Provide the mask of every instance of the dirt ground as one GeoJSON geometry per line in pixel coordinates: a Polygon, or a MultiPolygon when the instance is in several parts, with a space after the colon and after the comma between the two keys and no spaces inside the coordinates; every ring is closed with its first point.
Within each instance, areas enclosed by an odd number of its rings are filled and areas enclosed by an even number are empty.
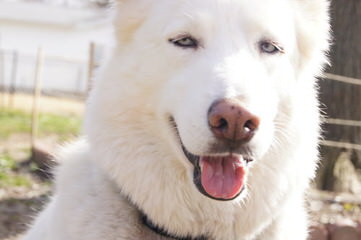
{"type": "Polygon", "coordinates": [[[32,220],[32,216],[33,216],[42,208],[43,204],[47,201],[51,186],[49,184],[37,183],[33,183],[31,187],[26,189],[20,187],[9,189],[0,189],[0,240],[14,240],[18,238],[22,232],[26,230],[29,224],[32,220]]]}
{"type": "MultiPolygon", "coordinates": [[[[0,240],[16,240],[19,234],[20,234],[27,229],[28,225],[32,220],[32,217],[42,208],[44,203],[46,202],[51,191],[51,183],[48,181],[44,181],[31,171],[28,165],[26,165],[29,159],[29,152],[24,150],[30,148],[30,136],[27,134],[13,134],[6,141],[2,140],[0,142],[0,153],[5,153],[11,155],[16,161],[18,166],[14,173],[15,174],[19,174],[27,179],[27,184],[24,186],[6,186],[0,187],[0,240]]],[[[55,150],[58,143],[58,140],[56,136],[48,136],[38,140],[55,150]]]]}

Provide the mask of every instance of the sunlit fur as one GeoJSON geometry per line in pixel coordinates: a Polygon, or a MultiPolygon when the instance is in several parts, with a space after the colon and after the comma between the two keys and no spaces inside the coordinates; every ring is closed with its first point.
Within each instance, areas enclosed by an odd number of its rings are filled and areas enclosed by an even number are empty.
{"type": "Polygon", "coordinates": [[[101,71],[87,104],[87,109],[84,138],[65,149],[58,159],[62,163],[57,172],[54,196],[48,206],[40,215],[24,240],[141,240],[163,239],[140,223],[139,211],[143,211],[154,223],[171,233],[180,236],[208,236],[210,240],[307,240],[307,215],[304,209],[304,193],[315,172],[318,157],[319,117],[316,81],[315,77],[321,74],[329,39],[328,10],[328,0],[317,0],[118,0],[115,9],[117,13],[114,21],[116,44],[101,71]],[[189,152],[196,155],[206,155],[210,144],[215,141],[207,123],[207,112],[212,102],[222,98],[238,98],[244,107],[260,118],[260,127],[250,144],[255,158],[248,170],[245,191],[233,201],[216,201],[201,194],[193,183],[193,166],[185,157],[180,144],[180,139],[189,152]],[[184,49],[174,45],[168,40],[186,33],[197,39],[200,46],[196,49],[184,49]],[[260,51],[258,42],[266,39],[282,44],[285,53],[268,54],[260,51]],[[173,125],[168,121],[173,118],[179,132],[179,140],[173,125]]]}

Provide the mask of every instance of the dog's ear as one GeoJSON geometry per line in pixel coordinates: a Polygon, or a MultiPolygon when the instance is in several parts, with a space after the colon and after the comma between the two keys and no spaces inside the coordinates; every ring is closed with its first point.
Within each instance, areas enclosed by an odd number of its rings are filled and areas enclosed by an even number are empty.
{"type": "Polygon", "coordinates": [[[319,75],[324,64],[328,64],[327,51],[329,50],[330,40],[330,33],[329,0],[294,0],[295,5],[297,39],[301,60],[300,64],[303,69],[305,67],[314,74],[319,75]]]}
{"type": "Polygon", "coordinates": [[[135,31],[137,30],[142,23],[146,17],[150,5],[150,0],[116,0],[114,4],[115,12],[114,23],[116,38],[121,44],[125,44],[131,40],[135,31]]]}

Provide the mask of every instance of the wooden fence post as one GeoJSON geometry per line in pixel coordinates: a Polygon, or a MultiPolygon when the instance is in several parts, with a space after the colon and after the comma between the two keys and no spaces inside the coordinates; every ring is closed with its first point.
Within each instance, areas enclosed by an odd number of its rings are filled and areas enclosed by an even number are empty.
{"type": "Polygon", "coordinates": [[[41,47],[39,47],[37,53],[34,81],[33,98],[32,115],[31,136],[31,146],[33,150],[35,146],[35,142],[38,132],[38,112],[39,98],[41,94],[41,82],[42,78],[43,58],[43,52],[41,47]]]}
{"type": "Polygon", "coordinates": [[[88,73],[87,90],[87,92],[88,94],[92,87],[93,76],[94,74],[95,58],[95,43],[93,42],[91,42],[89,46],[88,64],[88,73]]]}

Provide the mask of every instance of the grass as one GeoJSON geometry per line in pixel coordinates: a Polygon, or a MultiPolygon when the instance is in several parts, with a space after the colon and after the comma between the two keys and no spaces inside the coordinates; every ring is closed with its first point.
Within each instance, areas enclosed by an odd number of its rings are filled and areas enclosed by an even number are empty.
{"type": "Polygon", "coordinates": [[[5,154],[0,155],[0,188],[5,187],[29,187],[31,184],[31,180],[27,177],[19,174],[15,171],[17,167],[16,161],[9,155],[5,153],[5,154]]]}
{"type": "MultiPolygon", "coordinates": [[[[50,135],[57,135],[59,141],[65,141],[72,137],[79,135],[81,124],[81,117],[77,115],[65,115],[49,113],[40,113],[38,120],[38,137],[41,138],[50,135]]],[[[30,134],[31,130],[31,114],[23,110],[0,108],[0,140],[6,142],[9,137],[13,134],[30,134]]],[[[33,181],[31,177],[19,169],[19,161],[15,160],[11,154],[6,150],[0,152],[0,188],[10,187],[28,187],[32,185],[33,181]]],[[[24,151],[30,156],[30,149],[23,149],[18,151],[24,151]]],[[[31,165],[29,171],[34,170],[35,166],[31,165]]]]}
{"type": "Polygon", "coordinates": [[[6,154],[0,155],[0,171],[14,170],[16,167],[16,163],[14,159],[9,155],[5,153],[6,154]]]}
{"type": "Polygon", "coordinates": [[[10,135],[14,133],[17,133],[30,132],[31,120],[30,115],[22,111],[18,110],[1,109],[0,112],[0,138],[6,138],[10,135]]]}
{"type": "Polygon", "coordinates": [[[28,177],[18,174],[3,172],[0,171],[0,188],[9,187],[30,187],[32,183],[30,179],[28,177]]]}
{"type": "MultiPolygon", "coordinates": [[[[40,137],[43,136],[53,134],[59,135],[60,138],[65,138],[71,136],[78,135],[80,130],[81,122],[81,117],[74,115],[60,115],[48,113],[40,113],[38,118],[39,130],[38,132],[40,137]]],[[[31,117],[30,113],[21,110],[5,109],[0,109],[0,138],[4,139],[8,138],[11,134],[18,133],[30,133],[31,129],[31,117]]]]}

